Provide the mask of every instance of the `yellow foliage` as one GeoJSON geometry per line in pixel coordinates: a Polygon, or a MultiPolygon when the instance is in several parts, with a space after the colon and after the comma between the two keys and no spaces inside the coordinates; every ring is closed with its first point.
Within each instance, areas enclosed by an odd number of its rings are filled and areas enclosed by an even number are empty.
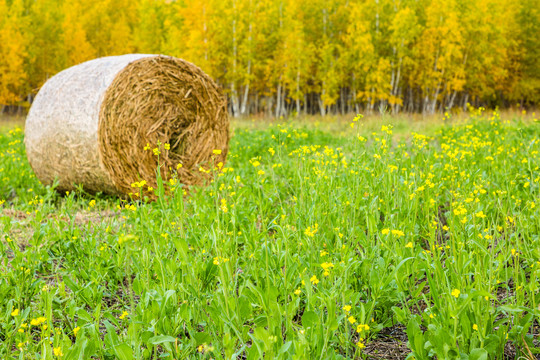
{"type": "Polygon", "coordinates": [[[66,67],[97,57],[135,52],[144,53],[162,53],[184,58],[195,63],[221,83],[229,97],[232,111],[235,115],[253,111],[268,111],[279,117],[291,111],[353,111],[354,107],[361,106],[369,110],[391,106],[393,110],[435,111],[465,105],[469,99],[493,105],[509,100],[532,104],[540,102],[540,48],[537,35],[540,30],[540,6],[534,0],[439,0],[407,1],[378,0],[356,1],[330,0],[135,0],[58,1],[54,0],[0,0],[0,105],[19,104],[30,93],[34,93],[45,80],[66,67]]]}

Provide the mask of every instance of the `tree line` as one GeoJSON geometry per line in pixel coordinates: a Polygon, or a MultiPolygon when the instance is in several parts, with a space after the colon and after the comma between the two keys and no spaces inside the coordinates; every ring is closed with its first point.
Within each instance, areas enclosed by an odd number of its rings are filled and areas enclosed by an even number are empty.
{"type": "Polygon", "coordinates": [[[228,96],[230,112],[234,115],[264,114],[278,117],[305,113],[326,115],[330,114],[379,110],[432,113],[465,107],[467,103],[491,107],[534,106],[540,102],[540,5],[537,0],[154,0],[0,0],[0,103],[2,109],[27,108],[42,84],[56,73],[70,66],[98,57],[128,53],[158,53],[181,57],[198,65],[221,85],[228,96]]]}

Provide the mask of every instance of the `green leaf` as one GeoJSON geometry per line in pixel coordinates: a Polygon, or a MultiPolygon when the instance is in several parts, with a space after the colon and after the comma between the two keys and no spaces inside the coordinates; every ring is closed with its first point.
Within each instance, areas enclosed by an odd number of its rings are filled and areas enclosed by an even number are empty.
{"type": "Polygon", "coordinates": [[[89,323],[93,322],[93,319],[91,315],[85,310],[81,308],[77,311],[77,315],[79,319],[79,320],[83,320],[82,324],[89,323]]]}
{"type": "Polygon", "coordinates": [[[131,347],[125,343],[123,343],[114,347],[114,351],[117,356],[120,360],[131,360],[134,358],[133,355],[133,351],[131,347]]]}
{"type": "Polygon", "coordinates": [[[159,335],[153,337],[148,340],[148,343],[155,345],[156,345],[168,342],[176,342],[176,338],[166,335],[159,335]]]}
{"type": "Polygon", "coordinates": [[[212,342],[212,338],[211,337],[208,333],[198,332],[193,335],[193,337],[196,343],[196,346],[198,346],[204,343],[208,343],[212,342]]]}
{"type": "Polygon", "coordinates": [[[499,307],[498,306],[497,310],[501,310],[509,313],[513,313],[516,314],[524,311],[524,308],[519,306],[511,305],[504,305],[499,307]]]}
{"type": "Polygon", "coordinates": [[[305,328],[309,328],[316,324],[319,320],[317,314],[312,311],[305,311],[303,315],[302,316],[302,326],[305,328]]]}
{"type": "Polygon", "coordinates": [[[239,299],[238,300],[239,304],[238,311],[240,318],[248,318],[251,316],[252,308],[249,300],[245,295],[241,295],[239,299]]]}
{"type": "Polygon", "coordinates": [[[500,337],[494,334],[490,334],[485,340],[484,343],[484,347],[488,353],[494,356],[497,354],[497,351],[500,345],[501,345],[501,341],[500,337]]]}
{"type": "Polygon", "coordinates": [[[74,292],[78,292],[80,288],[71,278],[66,276],[66,277],[63,278],[63,281],[69,289],[70,289],[74,292]]]}
{"type": "Polygon", "coordinates": [[[281,347],[278,353],[278,355],[287,353],[292,344],[292,341],[287,341],[289,342],[284,343],[281,347]]]}
{"type": "Polygon", "coordinates": [[[332,331],[336,331],[338,329],[339,325],[339,324],[336,318],[334,317],[333,317],[327,321],[327,327],[332,331]]]}
{"type": "Polygon", "coordinates": [[[104,324],[107,330],[107,335],[106,333],[105,340],[111,348],[119,344],[119,339],[114,326],[108,321],[104,321],[104,324]]]}
{"type": "Polygon", "coordinates": [[[488,353],[485,349],[481,348],[477,348],[472,350],[469,356],[469,360],[488,360],[488,353]]]}
{"type": "Polygon", "coordinates": [[[405,323],[406,317],[406,315],[405,310],[404,310],[401,308],[394,306],[391,308],[396,317],[397,320],[402,323],[405,323]]]}

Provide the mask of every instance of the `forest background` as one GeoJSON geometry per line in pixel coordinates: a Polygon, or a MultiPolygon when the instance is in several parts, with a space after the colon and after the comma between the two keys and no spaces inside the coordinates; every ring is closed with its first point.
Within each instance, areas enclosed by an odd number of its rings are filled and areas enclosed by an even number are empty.
{"type": "Polygon", "coordinates": [[[129,53],[158,53],[181,57],[196,64],[221,84],[228,96],[230,113],[235,116],[257,114],[279,117],[302,114],[330,114],[381,110],[430,114],[442,111],[459,111],[468,105],[507,108],[536,107],[540,102],[540,3],[536,0],[198,0],[168,1],[164,0],[0,0],[0,112],[25,111],[44,82],[59,71],[92,58],[129,53]]]}

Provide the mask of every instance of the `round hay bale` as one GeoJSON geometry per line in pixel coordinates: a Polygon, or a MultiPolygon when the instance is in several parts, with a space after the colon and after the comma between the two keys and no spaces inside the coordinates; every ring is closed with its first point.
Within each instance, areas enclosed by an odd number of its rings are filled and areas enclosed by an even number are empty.
{"type": "Polygon", "coordinates": [[[132,183],[145,180],[148,186],[156,188],[156,170],[159,162],[161,174],[166,179],[170,178],[179,164],[178,175],[179,181],[188,185],[201,183],[211,175],[198,169],[201,165],[206,170],[225,160],[228,149],[229,123],[225,98],[216,83],[195,65],[180,59],[166,56],[133,54],[92,60],[62,71],[47,81],[38,93],[26,119],[25,138],[27,156],[31,166],[42,183],[50,185],[58,178],[58,191],[72,190],[80,183],[86,191],[123,195],[139,191],[132,187],[132,183]],[[221,154],[214,154],[213,150],[221,150],[221,154]],[[153,151],[156,147],[159,151],[159,156],[153,151]]]}

